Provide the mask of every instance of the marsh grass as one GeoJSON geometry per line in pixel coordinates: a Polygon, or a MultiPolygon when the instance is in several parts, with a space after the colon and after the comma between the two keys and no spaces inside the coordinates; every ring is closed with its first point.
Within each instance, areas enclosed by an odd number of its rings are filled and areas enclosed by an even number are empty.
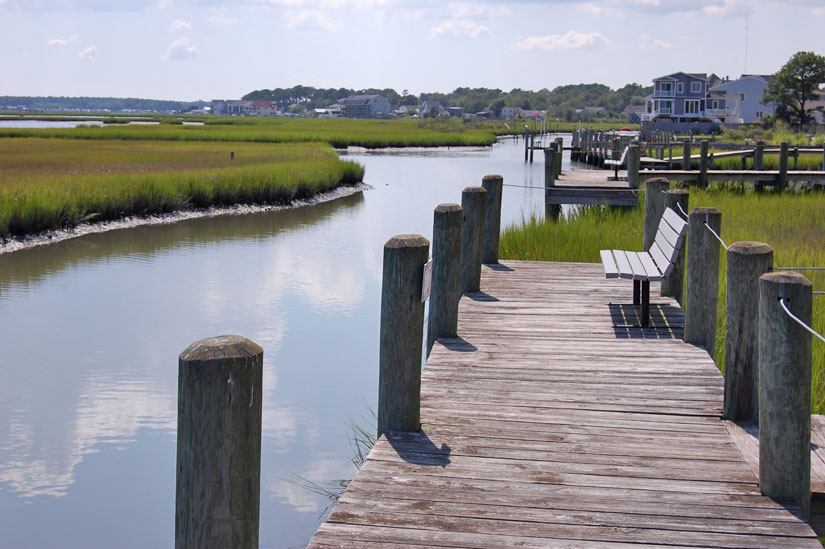
{"type": "Polygon", "coordinates": [[[5,140],[0,148],[0,237],[37,233],[47,230],[72,227],[84,221],[107,221],[129,216],[159,214],[188,209],[239,204],[267,204],[286,203],[297,198],[306,198],[343,184],[352,184],[362,180],[364,168],[356,163],[341,161],[331,146],[319,144],[293,144],[271,145],[248,144],[122,143],[102,143],[59,140],[26,139],[22,140],[5,140]],[[235,152],[235,160],[230,160],[230,152],[235,152]]]}
{"type": "Polygon", "coordinates": [[[92,140],[208,141],[279,143],[328,143],[337,148],[356,146],[368,148],[402,147],[471,146],[488,146],[496,142],[495,124],[432,123],[419,124],[417,120],[304,119],[238,117],[200,117],[185,120],[202,121],[205,125],[183,125],[180,119],[165,119],[158,125],[107,124],[100,126],[48,129],[0,128],[0,138],[37,137],[92,140]]]}
{"type": "MultiPolygon", "coordinates": [[[[774,250],[774,264],[778,267],[825,267],[825,247],[822,242],[825,231],[825,193],[756,193],[749,190],[732,192],[724,188],[699,189],[690,188],[690,207],[714,207],[722,212],[722,237],[728,245],[736,241],[754,240],[768,243],[774,250]]],[[[599,249],[619,249],[642,250],[644,209],[624,210],[589,207],[557,222],[545,223],[537,213],[524,219],[520,225],[506,227],[501,239],[501,258],[550,261],[600,262],[599,249]]],[[[825,413],[825,344],[813,339],[813,377],[812,404],[814,413],[825,413]]],[[[726,258],[723,252],[721,259],[717,319],[716,364],[724,371],[726,274],[726,258]]],[[[813,329],[825,334],[825,295],[814,295],[813,329]]],[[[815,291],[825,291],[825,271],[802,271],[812,281],[815,291]]]]}

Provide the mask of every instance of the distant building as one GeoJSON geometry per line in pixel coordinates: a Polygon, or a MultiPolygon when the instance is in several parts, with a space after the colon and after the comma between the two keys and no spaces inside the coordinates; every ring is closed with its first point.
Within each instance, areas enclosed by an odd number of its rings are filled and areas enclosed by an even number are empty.
{"type": "Polygon", "coordinates": [[[719,118],[727,123],[748,123],[759,122],[763,117],[774,114],[774,103],[762,104],[764,93],[771,77],[766,75],[742,75],[739,79],[731,81],[727,80],[722,83],[711,88],[709,92],[709,100],[708,109],[719,118]]]}
{"type": "Polygon", "coordinates": [[[629,105],[623,110],[623,114],[627,117],[629,123],[637,124],[642,122],[642,117],[646,111],[646,107],[643,105],[629,105]]]}
{"type": "Polygon", "coordinates": [[[607,112],[607,108],[599,106],[597,107],[585,107],[580,109],[576,109],[576,113],[579,114],[605,113],[607,112]]]}
{"type": "Polygon", "coordinates": [[[278,113],[276,104],[271,101],[267,101],[257,100],[252,102],[252,114],[259,116],[273,116],[278,113]]]}
{"type": "Polygon", "coordinates": [[[430,100],[421,102],[419,113],[423,116],[428,116],[433,117],[444,116],[449,115],[447,111],[443,106],[440,101],[436,100],[430,100]]]}
{"type": "Polygon", "coordinates": [[[354,95],[341,100],[342,110],[343,116],[350,118],[389,118],[391,114],[391,109],[389,101],[381,95],[372,94],[370,95],[354,95]]]}
{"type": "Polygon", "coordinates": [[[516,107],[504,106],[501,111],[501,117],[507,119],[512,119],[522,115],[524,110],[520,107],[516,107]]]}
{"type": "Polygon", "coordinates": [[[462,117],[462,116],[464,112],[464,108],[462,107],[452,106],[447,108],[447,110],[448,114],[452,117],[462,117]]]}

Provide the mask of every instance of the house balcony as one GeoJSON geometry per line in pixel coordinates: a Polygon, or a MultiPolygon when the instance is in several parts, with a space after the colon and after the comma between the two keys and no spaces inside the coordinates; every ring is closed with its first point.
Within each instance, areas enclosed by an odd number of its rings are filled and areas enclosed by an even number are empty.
{"type": "Polygon", "coordinates": [[[650,112],[642,113],[641,117],[642,121],[651,121],[663,116],[671,117],[672,113],[672,108],[660,108],[650,112]]]}
{"type": "Polygon", "coordinates": [[[664,97],[669,98],[676,97],[676,92],[673,90],[654,90],[653,95],[654,98],[664,97]]]}

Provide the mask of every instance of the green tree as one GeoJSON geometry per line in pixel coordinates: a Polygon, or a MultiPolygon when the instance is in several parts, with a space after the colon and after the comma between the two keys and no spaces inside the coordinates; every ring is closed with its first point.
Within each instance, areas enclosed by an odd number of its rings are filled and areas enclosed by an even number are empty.
{"type": "Polygon", "coordinates": [[[813,109],[806,108],[806,104],[813,98],[814,93],[825,80],[825,57],[818,55],[813,52],[798,52],[774,75],[767,88],[763,97],[763,103],[774,102],[775,108],[775,117],[780,120],[785,120],[798,129],[813,121],[813,109]]]}

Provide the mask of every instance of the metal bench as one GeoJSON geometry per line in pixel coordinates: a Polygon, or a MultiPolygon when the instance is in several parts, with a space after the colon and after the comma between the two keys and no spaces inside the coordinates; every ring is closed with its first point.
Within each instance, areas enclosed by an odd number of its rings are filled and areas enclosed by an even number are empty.
{"type": "Polygon", "coordinates": [[[687,230],[687,222],[673,210],[668,207],[661,218],[654,242],[648,251],[638,252],[615,250],[601,250],[600,254],[606,277],[632,279],[634,285],[633,296],[633,305],[641,305],[641,327],[645,328],[650,325],[649,302],[650,281],[659,281],[670,274],[674,268],[676,259],[684,243],[687,230]]]}
{"type": "Polygon", "coordinates": [[[626,164],[626,159],[628,152],[629,147],[625,147],[625,148],[619,160],[612,159],[608,159],[604,160],[604,165],[608,166],[612,166],[614,170],[614,178],[618,181],[618,170],[626,164]]]}

